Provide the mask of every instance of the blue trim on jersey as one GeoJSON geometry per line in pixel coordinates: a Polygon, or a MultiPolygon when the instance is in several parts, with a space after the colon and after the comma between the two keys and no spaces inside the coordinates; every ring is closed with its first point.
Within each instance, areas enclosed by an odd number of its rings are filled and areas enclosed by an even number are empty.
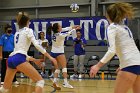
{"type": "Polygon", "coordinates": [[[65,53],[55,53],[51,52],[51,56],[54,58],[58,57],[59,55],[63,55],[65,53]]]}
{"type": "Polygon", "coordinates": [[[16,69],[17,66],[25,62],[26,62],[26,55],[18,53],[14,55],[9,57],[8,60],[8,67],[14,69],[16,69]]]}
{"type": "Polygon", "coordinates": [[[138,75],[140,75],[140,65],[136,65],[132,66],[129,66],[122,69],[120,70],[123,71],[124,71],[132,73],[138,75]]]}
{"type": "Polygon", "coordinates": [[[106,28],[106,32],[107,41],[107,45],[110,47],[108,39],[108,33],[107,32],[108,32],[106,28]]]}
{"type": "Polygon", "coordinates": [[[125,30],[129,31],[128,32],[131,39],[132,38],[131,33],[129,28],[125,27],[124,26],[125,30]]]}

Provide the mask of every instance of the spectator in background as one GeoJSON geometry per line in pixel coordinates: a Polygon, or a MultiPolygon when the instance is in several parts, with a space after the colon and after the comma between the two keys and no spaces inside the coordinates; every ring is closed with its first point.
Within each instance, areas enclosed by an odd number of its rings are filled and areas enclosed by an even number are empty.
{"type": "MultiPolygon", "coordinates": [[[[46,51],[49,46],[48,43],[48,41],[49,40],[45,39],[45,34],[42,30],[39,34],[39,41],[38,39],[39,45],[41,45],[46,51]]],[[[43,61],[42,64],[41,71],[42,69],[41,75],[44,76],[45,74],[45,61],[46,57],[41,53],[39,53],[41,59],[44,59],[44,63],[43,61]]]]}
{"type": "Polygon", "coordinates": [[[83,76],[82,74],[84,73],[84,66],[85,54],[85,50],[86,42],[85,38],[83,38],[80,30],[77,30],[76,32],[77,36],[74,40],[74,44],[73,45],[75,54],[74,57],[74,74],[70,77],[73,78],[75,77],[78,78],[78,62],[79,64],[80,70],[79,74],[80,72],[79,77],[80,78],[84,77],[83,76]]]}
{"type": "MultiPolygon", "coordinates": [[[[12,30],[11,26],[7,24],[5,27],[5,34],[2,35],[0,41],[0,59],[2,60],[1,63],[1,83],[3,86],[6,72],[7,64],[6,66],[7,62],[6,64],[7,59],[12,51],[14,50],[14,35],[12,34],[12,30]]],[[[17,82],[16,75],[15,76],[13,80],[14,84],[19,84],[19,82],[17,82]]]]}

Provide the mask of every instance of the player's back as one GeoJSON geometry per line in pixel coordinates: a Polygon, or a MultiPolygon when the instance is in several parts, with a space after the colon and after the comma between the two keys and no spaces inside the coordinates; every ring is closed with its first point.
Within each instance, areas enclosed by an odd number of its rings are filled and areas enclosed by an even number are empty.
{"type": "Polygon", "coordinates": [[[140,61],[140,54],[137,47],[136,46],[135,42],[134,41],[132,33],[129,28],[125,25],[117,25],[113,24],[115,25],[110,25],[111,30],[112,29],[116,29],[113,31],[116,31],[115,43],[116,49],[116,53],[118,56],[120,60],[120,62],[124,63],[120,65],[123,67],[128,65],[132,65],[133,63],[133,66],[136,62],[137,65],[137,61],[140,65],[139,59],[140,61]],[[135,60],[133,60],[134,58],[135,60]],[[134,62],[132,61],[136,61],[134,62]]]}
{"type": "Polygon", "coordinates": [[[14,42],[15,45],[14,52],[19,53],[25,53],[26,54],[31,44],[31,40],[29,39],[29,35],[30,35],[32,30],[26,27],[25,27],[21,29],[18,29],[20,30],[15,33],[14,42]]]}

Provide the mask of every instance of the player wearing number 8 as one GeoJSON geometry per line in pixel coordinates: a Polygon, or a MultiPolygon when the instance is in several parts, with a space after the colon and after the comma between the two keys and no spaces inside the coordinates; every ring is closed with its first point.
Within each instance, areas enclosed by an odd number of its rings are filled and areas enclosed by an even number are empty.
{"type": "MultiPolygon", "coordinates": [[[[76,29],[80,29],[80,28],[79,26],[69,27],[63,28],[59,25],[61,24],[55,23],[52,25],[54,26],[50,26],[48,30],[48,32],[52,34],[52,43],[51,56],[55,58],[59,63],[62,67],[62,71],[64,79],[64,83],[63,86],[68,88],[72,88],[74,87],[70,85],[67,80],[67,74],[66,59],[64,53],[64,45],[65,37],[69,36],[72,32],[78,30],[76,29]],[[68,31],[66,32],[61,32],[63,31],[68,31]]],[[[58,87],[56,88],[61,89],[57,84],[57,79],[58,75],[60,72],[59,68],[57,67],[59,66],[55,67],[56,71],[55,69],[54,75],[54,79],[53,83],[54,87],[58,87]]]]}

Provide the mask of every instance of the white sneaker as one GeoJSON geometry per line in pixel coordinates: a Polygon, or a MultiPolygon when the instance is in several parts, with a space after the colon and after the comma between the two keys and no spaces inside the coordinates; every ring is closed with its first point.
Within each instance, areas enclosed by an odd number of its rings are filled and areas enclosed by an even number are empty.
{"type": "Polygon", "coordinates": [[[78,78],[78,75],[76,74],[74,74],[69,77],[71,78],[78,78]]]}
{"type": "Polygon", "coordinates": [[[19,85],[20,83],[17,81],[13,82],[15,85],[19,85]]]}
{"type": "Polygon", "coordinates": [[[53,72],[49,77],[49,78],[53,78],[54,76],[53,72]]]}
{"type": "Polygon", "coordinates": [[[1,85],[5,84],[3,83],[5,82],[1,82],[1,85]]]}
{"type": "Polygon", "coordinates": [[[20,77],[23,78],[24,77],[23,73],[20,73],[20,77]]]}
{"type": "Polygon", "coordinates": [[[79,78],[78,76],[79,79],[83,78],[82,74],[79,74],[79,78]]]}
{"type": "Polygon", "coordinates": [[[64,84],[66,83],[63,83],[63,87],[67,88],[71,88],[72,90],[73,86],[68,83],[64,84]]]}

